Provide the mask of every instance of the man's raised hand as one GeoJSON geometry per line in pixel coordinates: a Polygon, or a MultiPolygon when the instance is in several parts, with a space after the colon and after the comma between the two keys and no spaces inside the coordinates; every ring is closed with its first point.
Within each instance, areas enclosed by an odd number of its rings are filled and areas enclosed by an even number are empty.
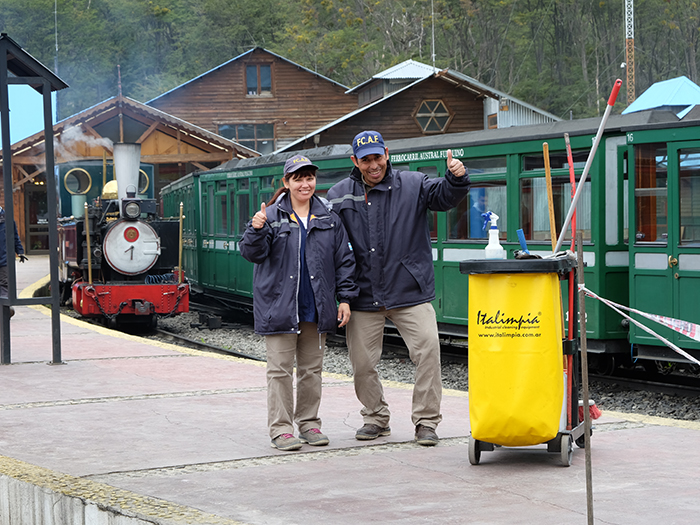
{"type": "Polygon", "coordinates": [[[457,177],[462,177],[466,173],[466,169],[463,163],[459,160],[453,158],[451,149],[447,149],[447,167],[450,172],[457,177]]]}

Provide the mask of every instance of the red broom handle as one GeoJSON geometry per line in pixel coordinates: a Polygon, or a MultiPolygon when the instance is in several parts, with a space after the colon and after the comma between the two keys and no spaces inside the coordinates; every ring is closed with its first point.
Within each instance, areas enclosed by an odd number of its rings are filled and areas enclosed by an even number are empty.
{"type": "Polygon", "coordinates": [[[587,160],[576,192],[565,221],[562,227],[554,252],[559,251],[562,245],[564,236],[569,225],[582,189],[584,188],[584,184],[590,170],[596,151],[601,139],[604,130],[605,124],[611,112],[620,89],[622,83],[621,79],[617,79],[613,88],[609,99],[592,147],[587,160]]]}
{"type": "MultiPolygon", "coordinates": [[[[567,153],[567,157],[569,169],[572,203],[575,196],[576,187],[572,151],[568,133],[564,134],[567,153]]],[[[574,251],[576,228],[576,212],[574,208],[571,220],[571,250],[574,251]]]]}

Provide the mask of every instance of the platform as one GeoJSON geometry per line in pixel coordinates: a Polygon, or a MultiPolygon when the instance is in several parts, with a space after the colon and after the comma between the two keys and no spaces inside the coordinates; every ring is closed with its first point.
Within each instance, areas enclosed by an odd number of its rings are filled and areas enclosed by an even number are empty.
{"type": "MultiPolygon", "coordinates": [[[[326,447],[305,446],[297,452],[280,452],[270,447],[266,425],[265,368],[259,363],[187,350],[114,332],[61,316],[63,364],[52,365],[50,310],[40,307],[19,307],[11,321],[12,365],[0,366],[0,525],[72,524],[326,524],[389,523],[412,524],[587,524],[584,450],[575,448],[572,467],[562,467],[558,454],[549,454],[544,446],[483,452],[479,466],[468,461],[468,398],[465,392],[445,390],[438,447],[416,446],[410,421],[411,385],[386,383],[386,396],[393,414],[391,436],[367,442],[354,440],[354,432],[362,423],[350,377],[325,375],[321,413],[323,429],[332,442],[326,447]]],[[[607,412],[596,423],[591,448],[595,523],[614,524],[696,524],[700,513],[700,423],[607,412]]],[[[48,272],[48,257],[33,257],[17,267],[18,285],[27,295],[48,272]]]]}

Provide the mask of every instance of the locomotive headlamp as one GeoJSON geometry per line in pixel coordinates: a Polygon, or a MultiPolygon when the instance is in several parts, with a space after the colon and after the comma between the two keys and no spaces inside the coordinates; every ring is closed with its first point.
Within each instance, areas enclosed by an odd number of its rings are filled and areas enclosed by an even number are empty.
{"type": "Polygon", "coordinates": [[[126,218],[131,219],[136,219],[140,217],[141,213],[141,207],[138,200],[129,201],[125,199],[123,202],[123,214],[126,218]]]}

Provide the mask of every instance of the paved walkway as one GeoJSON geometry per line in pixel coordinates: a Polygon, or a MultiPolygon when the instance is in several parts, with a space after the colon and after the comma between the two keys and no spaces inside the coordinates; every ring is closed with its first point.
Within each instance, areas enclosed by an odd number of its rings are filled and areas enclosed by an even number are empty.
{"type": "MultiPolygon", "coordinates": [[[[575,449],[572,467],[560,467],[559,454],[548,454],[544,446],[483,452],[480,466],[468,464],[468,398],[464,392],[445,391],[439,447],[425,448],[414,444],[410,419],[411,385],[387,384],[386,394],[393,414],[391,436],[368,442],[355,441],[354,430],[362,424],[350,377],[324,375],[323,430],[331,438],[330,446],[285,453],[270,448],[266,427],[265,369],[259,363],[187,350],[110,331],[66,317],[61,320],[63,365],[51,365],[50,312],[43,307],[19,307],[11,322],[12,364],[0,367],[0,524],[79,523],[345,524],[369,523],[434,524],[587,524],[584,450],[575,449]]],[[[592,441],[595,523],[614,524],[696,524],[700,513],[700,424],[606,412],[597,422],[592,441]]],[[[31,257],[27,264],[17,265],[18,287],[31,294],[36,282],[48,275],[48,257],[31,257]]]]}

